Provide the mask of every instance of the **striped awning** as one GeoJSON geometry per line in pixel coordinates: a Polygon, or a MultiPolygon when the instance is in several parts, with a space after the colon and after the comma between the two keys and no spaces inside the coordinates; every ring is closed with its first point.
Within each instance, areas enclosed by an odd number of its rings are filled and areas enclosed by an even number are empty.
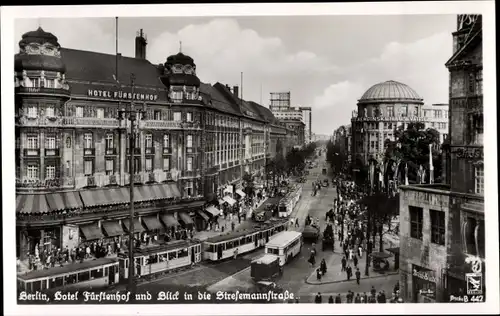
{"type": "Polygon", "coordinates": [[[78,191],[71,191],[71,192],[67,192],[53,193],[47,194],[46,197],[50,210],[54,211],[75,209],[83,207],[83,204],[78,191]]]}
{"type": "Polygon", "coordinates": [[[22,195],[17,195],[16,200],[16,212],[19,213],[31,214],[42,213],[49,213],[50,209],[47,202],[45,194],[20,194],[22,195]]]}
{"type": "Polygon", "coordinates": [[[106,189],[84,190],[80,191],[80,195],[85,206],[90,207],[94,206],[111,205],[124,203],[128,203],[130,199],[129,192],[127,188],[108,188],[106,189]]]}
{"type": "MultiPolygon", "coordinates": [[[[141,223],[140,223],[139,219],[135,218],[134,221],[134,233],[142,232],[145,230],[141,223]]],[[[122,222],[127,230],[128,231],[130,232],[129,223],[129,219],[123,219],[122,222]]]]}
{"type": "Polygon", "coordinates": [[[236,193],[242,197],[244,198],[246,195],[242,190],[238,189],[237,191],[236,189],[236,193]]]}
{"type": "Polygon", "coordinates": [[[104,221],[103,223],[102,221],[102,226],[107,236],[110,237],[120,236],[124,234],[124,232],[120,223],[118,222],[120,221],[104,221]]]}
{"type": "Polygon", "coordinates": [[[219,216],[220,214],[220,212],[217,208],[213,206],[210,206],[205,210],[213,216],[216,217],[214,216],[219,216]]]}
{"type": "Polygon", "coordinates": [[[203,211],[199,210],[198,209],[197,214],[202,217],[206,222],[207,220],[208,222],[209,218],[203,211]]]}
{"type": "Polygon", "coordinates": [[[163,214],[159,216],[167,227],[175,227],[180,226],[179,222],[177,221],[173,215],[169,214],[163,214]]]}
{"type": "Polygon", "coordinates": [[[158,229],[159,230],[163,230],[164,228],[163,226],[158,219],[156,215],[151,215],[153,216],[146,216],[142,218],[143,221],[148,230],[154,230],[158,229]]]}
{"type": "Polygon", "coordinates": [[[194,224],[194,223],[190,215],[186,213],[179,213],[180,221],[181,219],[184,223],[184,224],[188,225],[190,224],[194,224]]]}
{"type": "Polygon", "coordinates": [[[80,229],[81,231],[84,236],[85,240],[87,241],[99,239],[104,237],[101,230],[96,222],[92,224],[82,225],[81,224],[80,229]]]}
{"type": "Polygon", "coordinates": [[[139,202],[156,200],[169,199],[181,196],[178,188],[175,183],[166,183],[164,184],[158,184],[138,186],[134,188],[134,200],[139,202]]]}
{"type": "Polygon", "coordinates": [[[229,196],[225,196],[223,199],[230,205],[233,206],[236,202],[236,200],[235,200],[229,196]]]}

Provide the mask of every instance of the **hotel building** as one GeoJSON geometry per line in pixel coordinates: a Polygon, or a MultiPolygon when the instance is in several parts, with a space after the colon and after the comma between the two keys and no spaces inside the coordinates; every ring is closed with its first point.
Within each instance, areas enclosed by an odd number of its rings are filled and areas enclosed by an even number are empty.
{"type": "Polygon", "coordinates": [[[291,148],[294,134],[275,118],[270,110],[258,104],[239,99],[237,87],[232,89],[220,83],[213,85],[202,83],[196,74],[196,65],[191,57],[181,53],[169,56],[164,64],[155,65],[146,60],[147,41],[142,31],[137,33],[135,58],[62,48],[56,36],[40,28],[22,36],[15,59],[16,226],[17,238],[17,256],[22,259],[38,245],[42,247],[68,248],[99,239],[127,238],[128,226],[129,182],[135,182],[136,220],[134,226],[136,237],[142,233],[157,234],[182,227],[204,229],[207,221],[214,215],[205,209],[207,200],[215,200],[228,185],[238,185],[244,173],[257,174],[276,153],[277,148],[291,148]],[[139,116],[135,149],[129,150],[130,120],[119,120],[119,110],[130,109],[132,103],[144,112],[139,116]],[[132,154],[135,174],[129,175],[129,160],[132,154]]]}
{"type": "Polygon", "coordinates": [[[446,64],[450,74],[449,97],[448,137],[444,145],[444,184],[429,184],[400,186],[400,276],[401,294],[406,302],[449,302],[450,295],[462,296],[468,294],[487,295],[484,282],[487,277],[485,269],[485,234],[483,142],[482,27],[481,15],[459,15],[457,21],[457,31],[452,34],[454,42],[453,54],[446,64]]]}

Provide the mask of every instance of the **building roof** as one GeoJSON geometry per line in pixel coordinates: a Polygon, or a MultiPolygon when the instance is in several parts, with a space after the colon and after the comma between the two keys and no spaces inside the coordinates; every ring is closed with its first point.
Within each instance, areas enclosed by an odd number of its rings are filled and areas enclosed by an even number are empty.
{"type": "Polygon", "coordinates": [[[421,103],[423,100],[412,88],[407,85],[393,80],[389,80],[381,83],[376,84],[369,88],[362,96],[358,101],[361,103],[365,103],[385,101],[389,100],[396,101],[415,101],[421,103]]]}
{"type": "Polygon", "coordinates": [[[57,47],[59,47],[58,38],[51,33],[44,31],[40,26],[37,30],[28,32],[22,35],[22,39],[19,43],[20,48],[28,44],[35,43],[42,44],[49,43],[57,47]]]}

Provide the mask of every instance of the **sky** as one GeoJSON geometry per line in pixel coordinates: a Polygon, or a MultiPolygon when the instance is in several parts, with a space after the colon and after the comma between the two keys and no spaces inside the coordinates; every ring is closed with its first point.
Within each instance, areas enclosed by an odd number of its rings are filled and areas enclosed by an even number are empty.
{"type": "MultiPolygon", "coordinates": [[[[184,17],[152,17],[120,18],[118,27],[119,39],[119,53],[133,58],[136,32],[142,28],[148,39],[147,59],[154,64],[164,63],[169,55],[178,53],[182,41],[182,52],[192,57],[197,65],[197,75],[204,82],[214,84],[218,82],[232,86],[240,84],[241,72],[243,72],[243,98],[269,107],[269,93],[290,91],[292,106],[312,106],[312,129],[313,133],[331,135],[338,126],[349,124],[358,100],[372,85],[389,80],[399,81],[412,87],[424,100],[425,104],[448,103],[448,91],[449,75],[444,63],[452,56],[452,33],[456,28],[456,15],[362,15],[356,16],[308,16],[184,17]]],[[[16,19],[14,32],[16,49],[23,33],[34,30],[39,26],[57,36],[62,47],[115,54],[115,18],[44,18],[40,19],[16,19]]]]}

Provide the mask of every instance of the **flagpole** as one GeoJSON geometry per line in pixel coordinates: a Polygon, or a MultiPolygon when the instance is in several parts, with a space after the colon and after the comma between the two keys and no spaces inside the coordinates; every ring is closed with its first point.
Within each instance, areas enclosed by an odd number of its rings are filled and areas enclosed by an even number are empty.
{"type": "Polygon", "coordinates": [[[240,93],[241,97],[240,97],[243,101],[243,72],[241,72],[240,85],[241,86],[240,93]]]}
{"type": "Polygon", "coordinates": [[[116,73],[115,74],[117,82],[118,80],[118,17],[115,17],[115,51],[116,49],[115,56],[115,69],[116,73]]]}

